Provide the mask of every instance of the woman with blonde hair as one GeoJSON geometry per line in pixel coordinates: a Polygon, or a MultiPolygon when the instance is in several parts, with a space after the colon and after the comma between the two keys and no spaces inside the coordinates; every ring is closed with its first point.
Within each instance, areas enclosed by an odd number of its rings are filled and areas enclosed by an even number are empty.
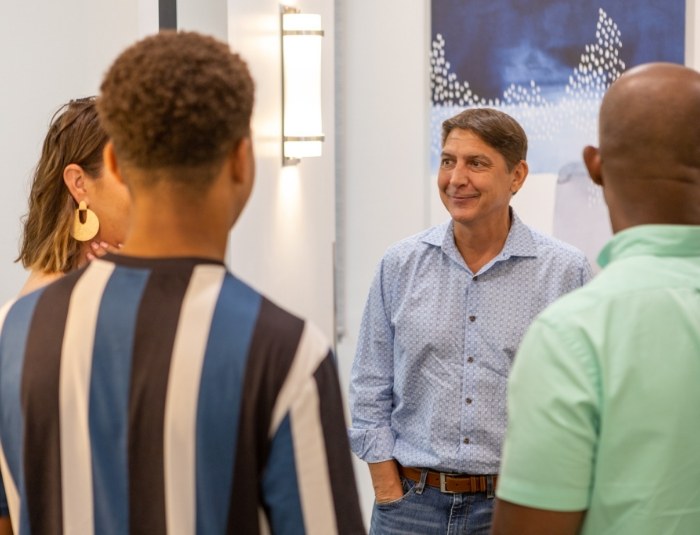
{"type": "Polygon", "coordinates": [[[73,100],[62,106],[53,116],[32,181],[28,213],[25,217],[21,249],[18,259],[31,273],[20,294],[28,293],[83,265],[95,256],[114,249],[124,241],[130,204],[127,188],[103,170],[102,152],[108,137],[99,123],[94,96],[73,100]]]}

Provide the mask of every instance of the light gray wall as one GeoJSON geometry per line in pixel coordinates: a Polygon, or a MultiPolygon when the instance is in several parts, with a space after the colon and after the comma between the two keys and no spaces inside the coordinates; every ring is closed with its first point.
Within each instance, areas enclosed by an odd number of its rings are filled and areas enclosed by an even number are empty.
{"type": "MultiPolygon", "coordinates": [[[[347,393],[349,371],[354,355],[361,316],[370,283],[379,260],[388,245],[427,227],[429,214],[428,198],[432,185],[428,159],[428,116],[429,96],[428,67],[429,1],[382,0],[346,0],[337,3],[342,65],[338,65],[342,96],[338,130],[344,142],[340,155],[345,217],[341,224],[344,229],[344,277],[345,335],[338,344],[339,363],[343,387],[347,393]]],[[[365,518],[368,522],[373,499],[373,492],[366,465],[357,461],[356,468],[365,518]]]]}

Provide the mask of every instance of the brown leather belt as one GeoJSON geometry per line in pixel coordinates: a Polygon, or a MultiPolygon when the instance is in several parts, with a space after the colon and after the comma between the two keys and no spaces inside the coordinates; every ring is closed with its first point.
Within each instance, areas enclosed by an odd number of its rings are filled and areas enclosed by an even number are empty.
{"type": "MultiPolygon", "coordinates": [[[[493,486],[491,490],[495,490],[498,476],[496,475],[473,475],[453,474],[433,471],[429,469],[426,479],[426,484],[439,489],[443,492],[448,493],[472,493],[487,492],[487,478],[493,478],[493,486]]],[[[400,475],[406,478],[418,482],[421,478],[421,469],[398,465],[400,475]]]]}

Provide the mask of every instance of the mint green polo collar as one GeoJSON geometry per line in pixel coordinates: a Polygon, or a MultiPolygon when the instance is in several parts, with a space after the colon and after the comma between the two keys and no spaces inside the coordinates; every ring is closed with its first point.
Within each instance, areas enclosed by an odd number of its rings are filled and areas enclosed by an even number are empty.
{"type": "Polygon", "coordinates": [[[597,262],[603,268],[615,260],[635,256],[676,256],[680,257],[695,256],[700,256],[700,226],[694,225],[639,225],[625,230],[618,233],[607,243],[598,256],[597,262]]]}

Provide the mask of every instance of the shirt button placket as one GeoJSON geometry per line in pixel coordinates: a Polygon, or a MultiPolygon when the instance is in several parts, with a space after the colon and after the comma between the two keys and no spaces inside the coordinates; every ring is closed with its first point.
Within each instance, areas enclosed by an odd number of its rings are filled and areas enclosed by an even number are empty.
{"type": "MultiPolygon", "coordinates": [[[[474,323],[476,320],[476,315],[471,314],[467,316],[470,323],[474,323]]],[[[470,444],[470,437],[463,437],[462,442],[466,445],[470,444]]],[[[466,359],[468,363],[474,363],[474,357],[469,355],[466,359]]],[[[466,405],[471,405],[473,401],[469,396],[465,400],[466,405]]],[[[472,277],[472,282],[475,282],[479,279],[476,275],[472,277]]]]}

